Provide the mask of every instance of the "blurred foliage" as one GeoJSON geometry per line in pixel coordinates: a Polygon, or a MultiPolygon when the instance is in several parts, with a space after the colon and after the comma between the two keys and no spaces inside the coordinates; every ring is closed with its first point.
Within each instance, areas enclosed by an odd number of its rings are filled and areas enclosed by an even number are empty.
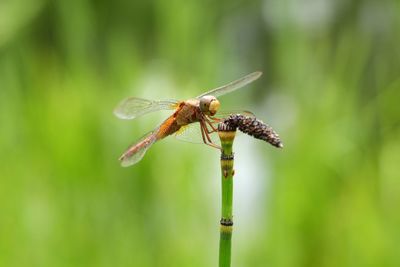
{"type": "Polygon", "coordinates": [[[150,115],[131,122],[116,120],[111,111],[122,98],[131,95],[152,98],[187,98],[256,70],[263,70],[264,76],[246,89],[222,98],[223,109],[250,109],[279,132],[286,146],[281,152],[261,142],[242,135],[236,140],[235,223],[233,242],[233,266],[380,266],[400,266],[400,214],[397,207],[400,202],[400,105],[400,34],[400,7],[398,1],[259,0],[253,1],[170,1],[2,0],[0,4],[0,253],[0,266],[215,266],[217,262],[219,208],[219,153],[208,147],[179,142],[170,137],[154,146],[140,163],[131,168],[121,168],[116,159],[129,144],[156,125],[169,113],[150,115]]]}

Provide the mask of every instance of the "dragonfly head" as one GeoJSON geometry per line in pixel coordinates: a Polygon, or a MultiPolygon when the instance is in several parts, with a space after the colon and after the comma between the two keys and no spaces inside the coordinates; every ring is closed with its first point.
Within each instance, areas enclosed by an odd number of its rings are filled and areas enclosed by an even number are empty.
{"type": "Polygon", "coordinates": [[[207,96],[202,96],[200,99],[200,109],[204,114],[212,116],[215,115],[219,108],[220,104],[220,103],[216,97],[209,95],[205,95],[207,96]]]}

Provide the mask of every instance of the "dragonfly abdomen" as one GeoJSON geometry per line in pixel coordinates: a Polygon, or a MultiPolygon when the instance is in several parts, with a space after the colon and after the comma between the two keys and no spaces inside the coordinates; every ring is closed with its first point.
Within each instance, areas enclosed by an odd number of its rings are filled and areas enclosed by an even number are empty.
{"type": "Polygon", "coordinates": [[[181,127],[181,125],[178,125],[178,124],[175,117],[174,116],[170,116],[169,118],[162,123],[157,132],[156,135],[157,140],[163,139],[164,138],[178,131],[181,127]]]}

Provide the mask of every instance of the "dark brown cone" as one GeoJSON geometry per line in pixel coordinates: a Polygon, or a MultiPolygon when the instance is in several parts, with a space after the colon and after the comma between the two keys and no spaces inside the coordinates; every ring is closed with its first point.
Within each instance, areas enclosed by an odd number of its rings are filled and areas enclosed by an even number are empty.
{"type": "Polygon", "coordinates": [[[268,125],[254,117],[250,117],[239,114],[232,114],[222,122],[227,128],[237,128],[241,131],[247,134],[256,138],[256,139],[260,139],[265,141],[276,147],[280,148],[284,147],[280,139],[278,134],[268,125]]]}

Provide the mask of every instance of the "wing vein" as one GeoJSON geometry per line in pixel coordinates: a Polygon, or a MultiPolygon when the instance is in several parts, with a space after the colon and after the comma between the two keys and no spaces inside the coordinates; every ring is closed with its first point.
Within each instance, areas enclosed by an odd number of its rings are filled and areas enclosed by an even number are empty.
{"type": "Polygon", "coordinates": [[[231,82],[225,85],[218,87],[200,95],[196,98],[199,98],[207,95],[211,95],[216,97],[221,96],[234,91],[245,86],[250,83],[258,79],[262,74],[262,72],[258,71],[251,73],[237,80],[231,82]]]}

